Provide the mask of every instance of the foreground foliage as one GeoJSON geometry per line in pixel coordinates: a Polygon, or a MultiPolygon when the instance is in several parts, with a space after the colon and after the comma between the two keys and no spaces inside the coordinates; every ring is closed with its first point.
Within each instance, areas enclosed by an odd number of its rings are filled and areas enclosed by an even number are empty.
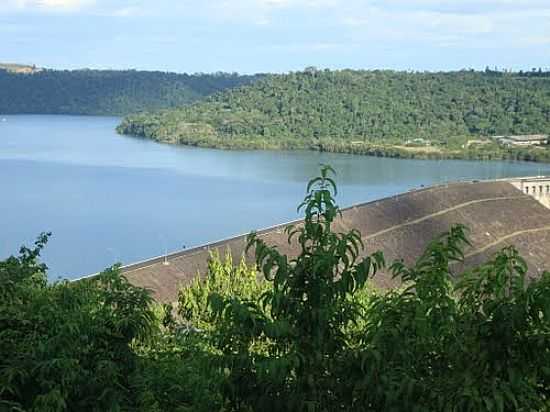
{"type": "Polygon", "coordinates": [[[46,284],[45,267],[35,261],[46,240],[45,235],[37,241],[35,249],[22,249],[19,257],[12,257],[0,264],[0,405],[17,410],[48,411],[67,410],[116,410],[129,401],[129,377],[137,370],[137,358],[132,349],[132,342],[145,338],[151,329],[152,314],[149,308],[151,300],[146,291],[132,286],[123,278],[118,275],[116,268],[105,271],[97,281],[72,283],[63,282],[52,285],[46,284]]]}
{"type": "Polygon", "coordinates": [[[359,232],[335,233],[331,227],[340,212],[334,201],[336,187],[326,166],[319,177],[311,182],[301,207],[306,217],[303,223],[287,229],[289,240],[300,246],[297,256],[286,256],[251,233],[248,247],[255,257],[256,268],[213,255],[203,281],[196,281],[180,290],[178,307],[154,305],[147,292],[129,284],[115,267],[88,281],[47,284],[44,267],[37,260],[47,237],[40,237],[34,249],[22,249],[20,255],[0,262],[0,410],[23,411],[369,411],[542,411],[550,409],[550,273],[545,272],[535,279],[528,279],[525,262],[513,247],[505,247],[484,264],[459,274],[464,250],[468,245],[466,228],[458,225],[431,242],[412,266],[399,261],[387,266],[381,253],[365,254],[359,232]],[[403,280],[402,288],[383,293],[369,288],[369,280],[383,269],[403,280]]]}
{"type": "Polygon", "coordinates": [[[331,225],[339,212],[333,201],[331,190],[334,186],[324,168],[322,176],[310,183],[310,191],[304,201],[305,219],[303,226],[289,229],[289,242],[295,237],[300,247],[299,255],[291,260],[252,235],[248,244],[255,247],[256,262],[271,288],[256,300],[240,297],[221,298],[215,294],[211,296],[211,303],[224,323],[214,341],[222,356],[223,367],[228,371],[229,389],[226,394],[236,409],[265,410],[401,410],[405,411],[446,410],[541,410],[550,405],[550,273],[544,273],[540,279],[527,283],[525,263],[513,248],[505,248],[487,263],[461,275],[461,280],[455,284],[452,266],[462,260],[467,241],[464,227],[457,226],[431,243],[413,266],[408,267],[401,262],[393,263],[389,269],[407,285],[402,290],[376,294],[361,309],[355,296],[364,292],[367,280],[385,264],[380,254],[359,258],[361,238],[355,230],[340,235],[332,232],[331,225]],[[352,327],[363,322],[363,327],[352,327]]]}
{"type": "Polygon", "coordinates": [[[105,271],[96,278],[77,282],[47,283],[46,267],[36,261],[48,237],[43,234],[32,249],[22,248],[19,257],[11,257],[0,263],[0,411],[146,411],[158,411],[211,410],[221,403],[215,393],[209,394],[208,385],[214,385],[215,377],[209,375],[200,345],[190,341],[182,344],[173,328],[162,326],[167,316],[159,307],[155,307],[147,291],[130,285],[116,266],[105,271]]]}

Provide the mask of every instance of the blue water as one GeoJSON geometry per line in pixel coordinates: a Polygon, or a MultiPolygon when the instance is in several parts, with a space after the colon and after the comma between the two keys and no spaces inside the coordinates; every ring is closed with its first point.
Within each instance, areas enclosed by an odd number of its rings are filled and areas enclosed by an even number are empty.
{"type": "Polygon", "coordinates": [[[41,231],[50,231],[54,233],[42,257],[50,269],[50,278],[73,278],[96,272],[116,262],[129,263],[175,250],[217,240],[297,218],[296,206],[303,199],[306,182],[317,173],[319,163],[329,163],[337,170],[339,187],[338,202],[343,206],[384,197],[420,186],[455,180],[550,174],[550,166],[530,163],[506,162],[397,160],[349,155],[303,152],[227,151],[178,147],[135,138],[119,136],[114,131],[118,118],[68,116],[0,116],[0,258],[16,253],[22,244],[31,244],[41,231]]]}

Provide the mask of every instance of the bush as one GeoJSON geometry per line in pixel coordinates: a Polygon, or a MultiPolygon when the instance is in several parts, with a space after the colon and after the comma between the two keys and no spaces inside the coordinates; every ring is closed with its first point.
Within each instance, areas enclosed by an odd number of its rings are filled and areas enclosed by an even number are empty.
{"type": "Polygon", "coordinates": [[[236,409],[249,408],[256,410],[333,410],[342,404],[340,380],[342,371],[341,367],[349,349],[349,343],[344,331],[352,323],[357,320],[358,306],[351,297],[365,286],[367,279],[384,264],[380,253],[359,260],[359,254],[362,244],[360,235],[355,229],[345,234],[332,233],[331,225],[340,212],[334,203],[331,190],[336,191],[336,186],[328,174],[332,169],[323,166],[321,176],[311,181],[308,187],[309,193],[299,208],[305,211],[304,225],[286,228],[290,243],[294,238],[300,246],[299,256],[290,259],[267,245],[253,234],[249,236],[248,248],[254,247],[256,261],[270,287],[259,299],[250,299],[239,296],[226,298],[217,294],[210,295],[210,302],[222,324],[218,331],[216,346],[223,354],[223,367],[228,372],[226,395],[236,409]]]}
{"type": "Polygon", "coordinates": [[[149,306],[151,299],[145,290],[130,285],[119,273],[117,267],[110,268],[93,280],[47,284],[45,265],[36,262],[48,236],[44,235],[37,241],[34,249],[21,248],[20,257],[11,257],[0,263],[0,406],[14,410],[49,411],[78,410],[118,410],[130,401],[128,377],[134,373],[137,359],[132,350],[132,344],[149,333],[152,316],[149,306]]]}
{"type": "Polygon", "coordinates": [[[204,277],[198,276],[186,287],[180,290],[178,296],[178,313],[186,331],[209,329],[213,328],[213,313],[208,301],[209,297],[214,294],[220,297],[227,298],[237,296],[242,299],[252,300],[258,299],[266,289],[267,284],[259,280],[256,268],[247,266],[243,258],[238,266],[234,266],[232,256],[228,250],[223,260],[216,251],[210,255],[207,272],[204,277]]]}
{"type": "Polygon", "coordinates": [[[355,362],[350,362],[347,385],[353,389],[355,409],[419,411],[431,410],[450,411],[540,411],[548,409],[550,382],[550,275],[547,271],[538,279],[528,282],[526,276],[526,264],[513,247],[506,247],[488,262],[462,275],[457,283],[452,271],[453,264],[462,259],[462,247],[467,243],[463,228],[457,225],[451,231],[429,245],[422,257],[410,269],[397,262],[391,269],[409,286],[401,291],[393,291],[373,298],[366,313],[366,326],[360,348],[354,355],[355,362]]]}
{"type": "Polygon", "coordinates": [[[34,249],[22,248],[20,255],[0,262],[0,411],[183,411],[207,411],[221,409],[222,401],[217,383],[217,371],[208,367],[211,357],[200,340],[179,336],[158,305],[154,305],[147,291],[129,284],[116,266],[105,271],[96,278],[74,282],[47,283],[46,266],[37,262],[48,236],[44,235],[37,241],[34,249]]]}

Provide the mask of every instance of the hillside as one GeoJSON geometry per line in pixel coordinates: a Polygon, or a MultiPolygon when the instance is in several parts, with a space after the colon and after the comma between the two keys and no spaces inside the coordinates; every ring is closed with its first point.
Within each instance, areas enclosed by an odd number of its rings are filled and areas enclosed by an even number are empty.
{"type": "Polygon", "coordinates": [[[515,73],[461,71],[446,73],[416,73],[385,71],[321,71],[310,69],[303,72],[269,76],[252,85],[214,95],[206,101],[188,107],[156,113],[141,114],[127,117],[117,129],[121,133],[142,136],[165,142],[224,148],[301,148],[408,157],[419,155],[426,157],[480,157],[510,157],[494,143],[471,145],[467,141],[484,136],[550,132],[550,74],[545,72],[515,73]]]}
{"type": "Polygon", "coordinates": [[[121,115],[148,110],[157,110],[182,106],[196,101],[224,89],[240,86],[256,80],[262,75],[246,76],[226,73],[204,74],[185,74],[139,71],[75,70],[71,71],[47,70],[33,71],[23,70],[23,66],[0,66],[0,114],[72,114],[95,115],[121,115]]]}

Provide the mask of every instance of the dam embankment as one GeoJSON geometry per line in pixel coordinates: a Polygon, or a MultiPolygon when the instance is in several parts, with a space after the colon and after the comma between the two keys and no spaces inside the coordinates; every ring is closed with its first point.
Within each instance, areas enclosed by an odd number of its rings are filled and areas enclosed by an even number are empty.
{"type": "MultiPolygon", "coordinates": [[[[354,228],[361,232],[365,246],[364,255],[379,250],[384,251],[387,263],[399,258],[410,264],[421,255],[428,242],[458,222],[469,227],[469,236],[472,246],[466,250],[465,268],[479,263],[504,246],[514,244],[527,261],[531,276],[535,276],[543,270],[550,267],[550,211],[546,206],[550,205],[550,178],[534,177],[491,181],[473,181],[434,186],[343,209],[342,216],[335,224],[335,231],[344,231],[354,228]]],[[[209,255],[213,250],[223,254],[230,251],[236,264],[243,256],[246,244],[246,234],[229,239],[155,258],[123,267],[123,272],[132,284],[151,289],[157,300],[164,302],[176,300],[178,288],[206,271],[209,255]]],[[[292,256],[298,252],[295,244],[288,244],[284,229],[288,223],[259,231],[257,235],[271,245],[275,245],[281,252],[292,256]]],[[[387,272],[381,272],[372,280],[377,287],[388,288],[398,286],[398,282],[387,272]]],[[[245,255],[246,260],[252,262],[252,256],[245,255]]]]}

